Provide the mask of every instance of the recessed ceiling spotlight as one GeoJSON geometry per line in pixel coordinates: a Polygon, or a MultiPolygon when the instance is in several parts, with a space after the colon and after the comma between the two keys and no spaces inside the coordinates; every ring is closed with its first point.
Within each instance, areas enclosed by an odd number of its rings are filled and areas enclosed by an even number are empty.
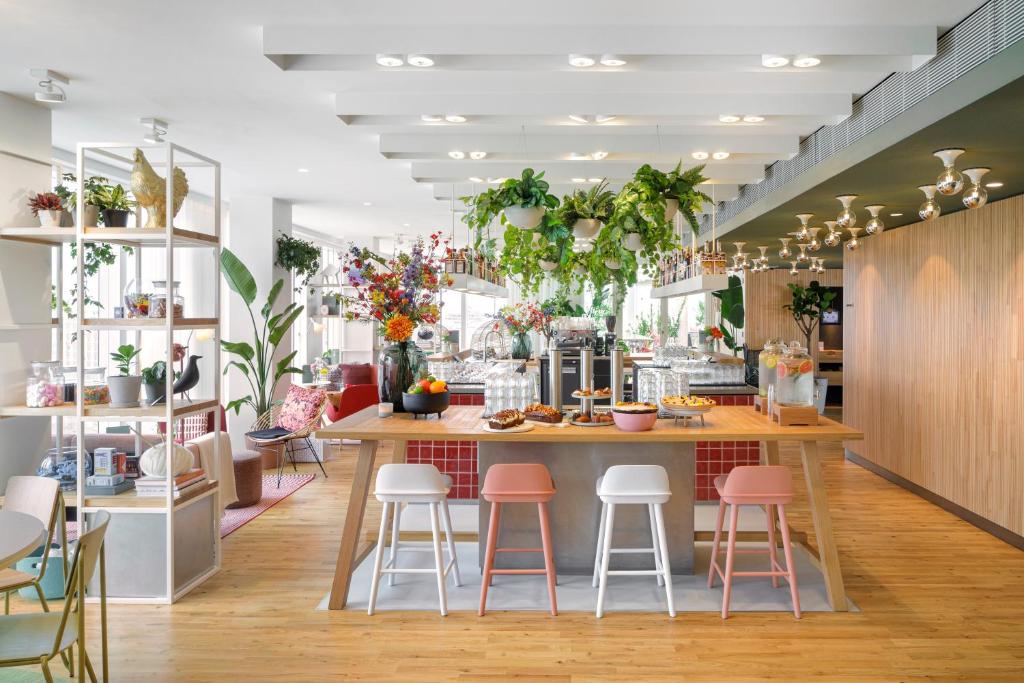
{"type": "Polygon", "coordinates": [[[769,68],[776,68],[783,67],[789,64],[789,58],[780,55],[762,54],[761,59],[762,66],[769,68]]]}
{"type": "Polygon", "coordinates": [[[483,178],[475,176],[472,176],[468,178],[468,180],[473,183],[480,183],[484,182],[483,178]]]}
{"type": "Polygon", "coordinates": [[[594,121],[599,124],[606,123],[616,119],[616,115],[605,115],[599,114],[594,117],[594,121]]]}
{"type": "Polygon", "coordinates": [[[420,116],[421,121],[434,123],[444,121],[444,116],[440,114],[424,114],[420,116]]]}
{"type": "Polygon", "coordinates": [[[449,114],[444,117],[447,122],[452,123],[465,123],[467,119],[465,116],[456,114],[449,114]]]}
{"type": "Polygon", "coordinates": [[[729,158],[730,153],[726,151],[717,151],[712,154],[712,158],[715,160],[724,160],[729,158]]]}
{"type": "Polygon", "coordinates": [[[372,202],[367,201],[363,201],[363,206],[370,207],[368,206],[372,206],[372,202]]]}
{"type": "Polygon", "coordinates": [[[758,115],[748,115],[743,116],[742,120],[747,123],[759,123],[764,121],[766,119],[762,116],[758,115]]]}
{"type": "Polygon", "coordinates": [[[574,53],[569,55],[568,61],[571,66],[576,67],[583,68],[592,66],[597,62],[591,57],[584,55],[574,53]]]}
{"type": "Polygon", "coordinates": [[[821,63],[821,59],[810,55],[798,55],[793,60],[793,66],[800,68],[806,68],[815,67],[821,63]]]}
{"type": "Polygon", "coordinates": [[[403,65],[404,61],[401,55],[395,54],[384,54],[378,53],[376,56],[376,63],[383,67],[398,67],[403,65]]]}
{"type": "Polygon", "coordinates": [[[576,123],[583,124],[587,124],[591,122],[591,120],[588,116],[579,114],[571,114],[567,116],[571,120],[576,123]]]}
{"type": "Polygon", "coordinates": [[[448,152],[448,155],[451,159],[460,160],[465,158],[465,152],[458,150],[453,150],[448,152]]]}
{"type": "Polygon", "coordinates": [[[299,173],[309,173],[309,169],[307,168],[298,168],[297,171],[299,173]]]}
{"type": "Polygon", "coordinates": [[[895,212],[893,213],[889,213],[890,217],[898,217],[903,216],[903,213],[901,212],[895,212]]]}
{"type": "Polygon", "coordinates": [[[702,151],[696,151],[691,153],[692,158],[696,160],[706,160],[709,156],[708,152],[702,151]]]}
{"type": "Polygon", "coordinates": [[[586,154],[582,154],[577,152],[570,152],[567,156],[568,160],[582,161],[591,159],[590,155],[586,154]]]}
{"type": "Polygon", "coordinates": [[[505,182],[506,178],[504,177],[497,177],[495,178],[488,178],[486,182],[494,184],[499,184],[505,182]]]}
{"type": "Polygon", "coordinates": [[[987,188],[992,188],[994,189],[1003,187],[1004,183],[1003,182],[993,181],[995,182],[990,182],[985,184],[986,189],[987,188]]]}
{"type": "Polygon", "coordinates": [[[406,223],[408,222],[402,224],[404,228],[405,227],[410,227],[410,223],[406,223]]]}
{"type": "Polygon", "coordinates": [[[144,136],[144,142],[151,144],[160,144],[166,141],[162,138],[168,132],[168,124],[160,119],[152,118],[140,118],[138,123],[150,129],[148,133],[144,136]]]}
{"type": "Polygon", "coordinates": [[[35,100],[48,103],[62,103],[66,101],[66,93],[57,83],[68,85],[69,79],[62,74],[48,69],[30,69],[30,75],[34,78],[38,79],[38,86],[43,90],[35,92],[35,100]]]}
{"type": "Polygon", "coordinates": [[[468,154],[472,160],[481,160],[487,157],[487,152],[483,151],[472,151],[468,154]]]}
{"type": "Polygon", "coordinates": [[[417,54],[409,54],[406,59],[409,64],[413,66],[422,68],[434,66],[435,63],[433,59],[425,55],[417,54]]]}
{"type": "Polygon", "coordinates": [[[600,63],[605,66],[614,67],[624,66],[628,61],[617,55],[609,54],[603,54],[600,58],[600,63]]]}
{"type": "Polygon", "coordinates": [[[581,178],[573,177],[575,178],[571,178],[571,182],[574,183],[582,183],[586,182],[586,178],[581,178]]]}
{"type": "Polygon", "coordinates": [[[740,121],[741,117],[737,115],[733,114],[722,114],[718,116],[718,120],[723,123],[735,123],[740,121]]]}
{"type": "Polygon", "coordinates": [[[603,160],[608,156],[608,152],[603,150],[599,150],[591,153],[591,158],[595,160],[603,160]]]}
{"type": "Polygon", "coordinates": [[[587,182],[592,183],[598,183],[602,181],[602,179],[600,178],[591,178],[587,179],[587,182]]]}

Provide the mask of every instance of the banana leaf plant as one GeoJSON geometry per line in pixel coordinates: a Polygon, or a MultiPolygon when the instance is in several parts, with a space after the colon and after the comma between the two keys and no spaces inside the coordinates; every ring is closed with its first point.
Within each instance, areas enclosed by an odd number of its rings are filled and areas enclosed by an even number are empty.
{"type": "Polygon", "coordinates": [[[237,415],[244,404],[252,407],[258,417],[271,409],[275,402],[273,397],[277,384],[285,375],[301,373],[301,369],[290,366],[298,350],[274,362],[275,352],[302,311],[304,306],[291,302],[281,312],[274,314],[273,308],[284,285],[283,279],[278,279],[271,288],[259,312],[259,322],[253,310],[258,294],[256,282],[248,268],[229,249],[223,249],[220,259],[220,268],[230,289],[238,295],[245,304],[252,322],[253,342],[221,340],[222,348],[239,359],[228,362],[224,369],[224,375],[233,367],[243,374],[250,386],[251,393],[228,402],[227,409],[233,409],[237,415]]]}
{"type": "Polygon", "coordinates": [[[742,282],[738,276],[732,275],[728,278],[728,289],[713,292],[713,296],[719,300],[721,317],[720,328],[723,334],[723,340],[726,346],[736,354],[740,347],[737,337],[738,331],[744,327],[745,314],[743,303],[743,297],[742,282]]]}

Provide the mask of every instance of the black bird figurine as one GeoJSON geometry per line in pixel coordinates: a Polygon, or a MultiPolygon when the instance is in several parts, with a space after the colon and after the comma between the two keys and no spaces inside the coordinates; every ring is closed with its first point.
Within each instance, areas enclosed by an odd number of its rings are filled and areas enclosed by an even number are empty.
{"type": "Polygon", "coordinates": [[[200,376],[197,361],[203,356],[191,355],[185,368],[175,382],[173,386],[173,393],[177,394],[185,392],[193,388],[198,384],[200,376]]]}

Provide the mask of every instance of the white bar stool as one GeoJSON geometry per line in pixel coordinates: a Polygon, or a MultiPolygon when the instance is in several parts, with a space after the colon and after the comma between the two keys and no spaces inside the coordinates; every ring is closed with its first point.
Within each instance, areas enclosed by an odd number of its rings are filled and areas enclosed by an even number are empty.
{"type": "Polygon", "coordinates": [[[621,465],[610,467],[597,482],[596,491],[602,502],[602,507],[595,561],[593,585],[599,588],[596,617],[603,617],[607,579],[608,575],[654,575],[665,588],[669,617],[675,617],[671,572],[665,530],[662,507],[671,497],[667,472],[663,467],[655,465],[621,465]],[[621,504],[645,504],[648,508],[652,538],[652,548],[611,548],[611,540],[613,535],[615,507],[621,504]],[[652,570],[608,570],[610,554],[653,554],[656,567],[652,570]]]}
{"type": "Polygon", "coordinates": [[[380,467],[376,480],[375,497],[383,503],[382,517],[375,557],[368,611],[368,615],[374,615],[381,575],[388,574],[389,585],[394,585],[393,575],[401,573],[412,574],[436,573],[441,616],[447,615],[446,577],[453,571],[455,586],[461,585],[447,496],[452,483],[450,477],[442,476],[435,466],[427,464],[385,464],[380,467]],[[430,569],[422,568],[399,569],[395,567],[398,556],[401,509],[403,504],[424,504],[429,506],[432,536],[432,543],[430,547],[414,546],[409,543],[403,544],[403,549],[419,551],[433,551],[435,558],[435,567],[430,569]],[[394,512],[390,553],[386,565],[383,560],[389,511],[394,512]],[[445,565],[440,536],[439,513],[445,534],[450,561],[445,565]]]}

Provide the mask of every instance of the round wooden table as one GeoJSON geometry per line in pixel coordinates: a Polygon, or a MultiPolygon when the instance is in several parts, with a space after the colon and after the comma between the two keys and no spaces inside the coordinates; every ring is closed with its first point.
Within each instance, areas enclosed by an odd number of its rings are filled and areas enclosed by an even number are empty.
{"type": "Polygon", "coordinates": [[[18,512],[0,510],[0,569],[8,567],[26,556],[41,545],[45,540],[46,529],[38,519],[30,515],[18,512]]]}

